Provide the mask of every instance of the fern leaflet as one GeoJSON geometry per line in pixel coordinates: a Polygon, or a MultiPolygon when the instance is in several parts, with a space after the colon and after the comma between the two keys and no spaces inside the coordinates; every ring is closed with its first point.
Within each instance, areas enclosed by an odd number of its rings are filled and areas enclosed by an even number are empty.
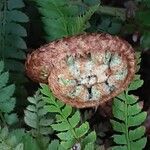
{"type": "Polygon", "coordinates": [[[28,81],[22,73],[23,71],[24,73],[24,66],[21,61],[25,59],[25,51],[27,48],[26,44],[23,38],[27,36],[27,34],[26,30],[22,25],[22,23],[24,23],[28,22],[29,19],[28,18],[20,9],[22,9],[25,5],[23,1],[24,0],[1,0],[0,3],[1,7],[0,11],[1,15],[0,22],[0,44],[1,42],[0,49],[0,57],[4,60],[6,67],[6,69],[10,70],[12,75],[16,77],[14,81],[18,84],[23,83],[28,81]],[[21,72],[21,74],[16,74],[16,72],[21,72]]]}
{"type": "Polygon", "coordinates": [[[34,96],[35,97],[29,97],[28,100],[30,103],[30,105],[28,105],[25,111],[25,115],[24,120],[26,124],[32,128],[31,132],[34,137],[36,137],[39,142],[42,143],[43,140],[43,143],[48,143],[49,139],[48,135],[53,133],[53,131],[50,125],[53,123],[53,119],[48,115],[48,111],[45,110],[47,109],[44,109],[45,102],[42,99],[42,94],[41,96],[40,91],[37,91],[34,96]]]}
{"type": "Polygon", "coordinates": [[[113,114],[115,118],[114,120],[111,120],[112,125],[114,130],[118,132],[118,134],[113,135],[114,141],[118,146],[115,146],[111,149],[116,150],[133,150],[138,149],[136,150],[141,150],[145,147],[147,139],[146,138],[144,135],[145,135],[145,127],[141,125],[145,120],[147,115],[147,113],[146,112],[142,112],[142,109],[138,103],[138,97],[137,97],[133,95],[129,94],[129,91],[135,90],[141,86],[142,86],[143,82],[144,81],[140,80],[140,76],[138,75],[136,75],[133,81],[129,86],[127,90],[118,96],[114,99],[113,108],[113,114]]]}
{"type": "Polygon", "coordinates": [[[14,112],[13,114],[12,112],[14,109],[16,102],[15,98],[13,97],[12,97],[14,93],[15,89],[15,85],[14,84],[10,85],[7,85],[9,77],[9,73],[7,72],[3,72],[4,68],[4,62],[2,61],[0,61],[0,114],[2,115],[0,115],[2,122],[2,124],[6,124],[5,123],[9,124],[9,125],[14,123],[18,121],[17,116],[14,112]]]}
{"type": "Polygon", "coordinates": [[[95,11],[97,10],[98,6],[99,5],[91,6],[85,13],[81,13],[80,7],[77,4],[73,3],[72,3],[68,0],[60,0],[62,1],[54,0],[45,0],[47,1],[40,0],[36,0],[36,2],[39,7],[39,12],[40,12],[42,16],[42,20],[44,25],[44,29],[47,35],[46,37],[47,41],[55,40],[56,39],[69,36],[69,35],[73,35],[83,33],[84,31],[87,27],[87,22],[95,11]]]}
{"type": "Polygon", "coordinates": [[[89,147],[92,149],[90,150],[94,149],[94,143],[96,139],[96,135],[95,131],[89,132],[89,126],[88,122],[82,123],[81,125],[80,120],[80,115],[79,111],[72,110],[72,107],[68,105],[66,105],[59,101],[54,97],[50,91],[48,86],[43,84],[41,84],[42,89],[41,90],[41,91],[44,96],[43,98],[46,103],[45,109],[50,112],[56,114],[56,123],[51,125],[51,126],[57,133],[57,135],[61,141],[60,145],[65,149],[68,149],[76,147],[80,147],[85,150],[89,147]]]}

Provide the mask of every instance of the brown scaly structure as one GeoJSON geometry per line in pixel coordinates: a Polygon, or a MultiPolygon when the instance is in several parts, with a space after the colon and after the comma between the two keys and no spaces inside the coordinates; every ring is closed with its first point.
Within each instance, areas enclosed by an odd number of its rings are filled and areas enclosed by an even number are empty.
{"type": "Polygon", "coordinates": [[[101,105],[101,106],[126,89],[128,85],[131,81],[135,73],[135,68],[136,64],[134,51],[130,44],[116,36],[112,36],[108,34],[85,34],[66,38],[56,41],[50,43],[36,50],[27,57],[26,66],[26,70],[27,74],[32,80],[43,83],[48,83],[52,91],[56,97],[66,103],[79,108],[92,107],[101,105]]]}

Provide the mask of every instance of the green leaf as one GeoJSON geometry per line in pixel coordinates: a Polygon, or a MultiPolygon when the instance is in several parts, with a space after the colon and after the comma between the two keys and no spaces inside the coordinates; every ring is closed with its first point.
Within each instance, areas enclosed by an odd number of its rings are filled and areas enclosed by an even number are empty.
{"type": "Polygon", "coordinates": [[[67,141],[74,138],[74,136],[73,136],[71,131],[69,130],[66,132],[62,132],[56,135],[63,141],[67,141]]]}
{"type": "Polygon", "coordinates": [[[36,112],[36,107],[33,105],[29,105],[29,107],[28,105],[26,109],[33,112],[36,112]]]}
{"type": "Polygon", "coordinates": [[[37,141],[33,138],[30,136],[28,135],[30,134],[26,134],[23,138],[24,148],[24,150],[40,150],[40,146],[39,148],[37,141]]]}
{"type": "Polygon", "coordinates": [[[128,119],[128,126],[131,126],[129,127],[133,126],[137,126],[143,123],[146,118],[147,114],[146,112],[142,112],[134,116],[129,116],[128,119]]]}
{"type": "Polygon", "coordinates": [[[95,131],[90,132],[83,140],[82,143],[83,147],[84,146],[88,143],[94,143],[96,140],[96,135],[95,131]]]}
{"type": "Polygon", "coordinates": [[[5,87],[2,89],[0,89],[0,102],[5,102],[3,101],[9,100],[9,99],[13,94],[15,89],[15,85],[10,85],[6,87],[5,87]]]}
{"type": "Polygon", "coordinates": [[[133,105],[129,105],[128,108],[128,115],[130,116],[135,115],[141,112],[142,109],[139,105],[139,103],[137,103],[133,105]]]}
{"type": "Polygon", "coordinates": [[[112,150],[128,150],[127,146],[114,146],[113,145],[112,150]]]}
{"type": "Polygon", "coordinates": [[[119,110],[118,108],[114,107],[113,106],[113,111],[114,117],[120,120],[124,121],[125,120],[125,116],[124,112],[119,110]]]}
{"type": "Polygon", "coordinates": [[[6,23],[6,28],[5,26],[7,34],[11,34],[21,36],[22,37],[27,36],[27,34],[26,29],[19,24],[11,22],[7,24],[6,23]]]}
{"type": "Polygon", "coordinates": [[[65,120],[65,118],[64,118],[60,115],[56,115],[56,118],[57,122],[61,122],[65,120]]]}
{"type": "Polygon", "coordinates": [[[129,133],[129,137],[130,141],[133,141],[139,139],[143,136],[144,136],[145,132],[145,127],[143,126],[141,126],[133,130],[130,130],[129,133]]]}
{"type": "Polygon", "coordinates": [[[60,123],[51,125],[52,128],[57,131],[65,131],[70,129],[70,127],[68,123],[67,122],[64,122],[60,123]]]}
{"type": "Polygon", "coordinates": [[[142,11],[138,11],[136,12],[136,16],[135,17],[137,21],[138,21],[140,25],[150,26],[150,19],[149,21],[150,11],[148,10],[144,10],[142,11]]]}
{"type": "Polygon", "coordinates": [[[22,12],[18,10],[11,10],[13,11],[9,11],[7,12],[7,16],[8,20],[6,21],[10,22],[14,21],[15,22],[19,22],[24,23],[29,21],[29,19],[27,15],[22,12]]]}
{"type": "Polygon", "coordinates": [[[41,88],[40,90],[42,94],[48,97],[50,97],[49,103],[51,100],[55,101],[55,98],[50,91],[49,87],[47,86],[49,85],[44,84],[40,84],[41,88]]]}
{"type": "Polygon", "coordinates": [[[15,106],[16,102],[15,98],[10,98],[9,102],[8,100],[4,102],[0,103],[0,110],[5,113],[10,113],[12,110],[13,112],[13,110],[15,106]]]}
{"type": "Polygon", "coordinates": [[[24,64],[23,66],[22,62],[17,61],[13,59],[8,59],[6,60],[5,61],[5,65],[7,69],[15,72],[22,72],[23,74],[24,70],[24,64]]]}
{"type": "Polygon", "coordinates": [[[5,73],[0,74],[0,89],[4,87],[7,83],[9,78],[9,73],[7,72],[3,72],[5,73]]]}
{"type": "Polygon", "coordinates": [[[48,146],[47,150],[58,150],[59,145],[59,141],[58,140],[55,140],[51,141],[51,142],[48,146]]]}
{"type": "Polygon", "coordinates": [[[52,124],[53,123],[53,119],[46,119],[46,116],[45,118],[41,118],[39,122],[39,125],[42,126],[48,126],[52,124]]]}
{"type": "Polygon", "coordinates": [[[98,0],[91,0],[93,1],[89,0],[84,0],[84,4],[85,3],[89,5],[95,5],[100,3],[100,1],[98,0]]]}
{"type": "Polygon", "coordinates": [[[69,149],[74,146],[75,142],[76,142],[75,139],[71,139],[73,140],[65,141],[66,142],[62,141],[61,143],[62,147],[66,148],[64,149],[69,149]]]}
{"type": "Polygon", "coordinates": [[[62,110],[63,115],[67,118],[68,117],[69,117],[72,112],[72,107],[70,105],[66,105],[62,110]]]}
{"type": "Polygon", "coordinates": [[[127,144],[127,143],[126,139],[125,134],[120,134],[122,135],[113,135],[114,141],[116,143],[119,145],[123,144],[127,144]]]}
{"type": "Polygon", "coordinates": [[[126,99],[125,99],[128,105],[129,104],[133,104],[137,102],[138,99],[139,98],[133,95],[126,95],[126,99]]]}
{"type": "Polygon", "coordinates": [[[8,42],[8,45],[15,48],[23,49],[27,49],[27,46],[24,40],[19,36],[10,34],[11,35],[6,36],[9,38],[5,41],[8,42]]]}
{"type": "Polygon", "coordinates": [[[138,150],[142,150],[145,146],[147,141],[147,138],[145,137],[137,141],[133,142],[131,142],[131,149],[133,149],[134,150],[134,149],[138,150]]]}
{"type": "Polygon", "coordinates": [[[139,76],[135,76],[135,79],[130,83],[132,84],[130,84],[128,89],[131,90],[135,90],[142,86],[143,84],[143,80],[141,80],[140,81],[139,76]]]}
{"type": "Polygon", "coordinates": [[[6,114],[4,116],[6,121],[8,125],[12,125],[18,122],[19,121],[18,118],[17,114],[13,113],[12,114],[8,114],[10,115],[6,114]]]}
{"type": "Polygon", "coordinates": [[[4,68],[4,62],[2,61],[0,61],[0,72],[1,74],[4,68]]]}
{"type": "Polygon", "coordinates": [[[53,113],[59,112],[59,110],[56,106],[52,105],[47,105],[43,107],[47,110],[46,111],[53,113]]]}
{"type": "Polygon", "coordinates": [[[19,143],[15,148],[14,150],[24,150],[24,146],[23,143],[19,143]]]}
{"type": "Polygon", "coordinates": [[[93,143],[89,143],[85,146],[84,150],[94,150],[94,144],[93,143]]]}
{"type": "MultiPolygon", "coordinates": [[[[6,47],[4,52],[3,53],[5,58],[9,58],[11,61],[11,59],[15,59],[24,60],[26,57],[25,52],[17,49],[13,47],[6,47]]],[[[18,79],[17,77],[16,81],[18,79]]]]}
{"type": "Polygon", "coordinates": [[[39,132],[40,132],[41,135],[46,135],[54,133],[53,132],[52,128],[48,127],[41,127],[39,132]]]}
{"type": "Polygon", "coordinates": [[[125,103],[116,98],[115,98],[113,102],[114,107],[117,107],[115,108],[116,110],[119,109],[120,111],[124,111],[125,107],[125,103]]]}
{"type": "Polygon", "coordinates": [[[21,8],[25,6],[22,0],[8,0],[7,4],[8,2],[8,9],[11,10],[17,8],[21,8]]]}
{"type": "Polygon", "coordinates": [[[28,112],[30,111],[25,111],[25,115],[24,120],[26,124],[33,128],[37,128],[37,115],[34,113],[28,112]]]}
{"type": "Polygon", "coordinates": [[[147,31],[146,33],[145,31],[140,40],[141,47],[142,46],[144,48],[150,48],[150,32],[147,31]]]}
{"type": "Polygon", "coordinates": [[[112,124],[114,130],[118,132],[125,133],[126,132],[125,128],[125,124],[123,123],[118,122],[114,120],[111,120],[111,124],[112,124]]]}
{"type": "Polygon", "coordinates": [[[85,135],[88,131],[89,130],[89,126],[88,122],[83,123],[80,127],[79,127],[75,129],[76,134],[78,138],[80,138],[85,135]]]}
{"type": "Polygon", "coordinates": [[[71,124],[72,128],[76,127],[78,124],[80,120],[80,115],[79,111],[76,111],[72,117],[68,119],[70,124],[71,124]]]}

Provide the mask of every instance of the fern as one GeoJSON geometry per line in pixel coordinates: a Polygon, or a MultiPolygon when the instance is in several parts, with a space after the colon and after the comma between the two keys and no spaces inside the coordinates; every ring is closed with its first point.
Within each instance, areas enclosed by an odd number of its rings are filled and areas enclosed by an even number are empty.
{"type": "Polygon", "coordinates": [[[93,150],[94,148],[94,143],[96,139],[96,135],[95,131],[89,132],[89,126],[88,122],[82,123],[81,125],[80,120],[80,115],[79,111],[72,110],[72,107],[68,105],[66,105],[59,101],[57,101],[50,91],[48,86],[43,84],[41,84],[42,89],[41,90],[41,91],[44,96],[43,98],[47,104],[46,103],[45,109],[50,112],[56,114],[56,123],[51,125],[51,126],[57,133],[57,135],[61,141],[60,146],[64,148],[62,149],[68,149],[76,147],[82,147],[80,148],[86,150],[88,149],[93,150]]]}
{"type": "Polygon", "coordinates": [[[28,22],[28,17],[20,10],[25,6],[23,0],[1,0],[0,3],[1,7],[0,11],[1,15],[0,22],[0,51],[0,57],[5,61],[6,69],[10,70],[13,78],[13,76],[15,76],[14,81],[18,84],[23,83],[27,81],[24,75],[23,76],[24,68],[23,70],[24,66],[21,61],[25,59],[25,51],[27,48],[26,44],[23,38],[27,36],[27,34],[26,29],[21,25],[24,23],[28,22]]]}
{"type": "Polygon", "coordinates": [[[142,109],[138,103],[138,97],[137,97],[133,95],[129,94],[130,91],[135,90],[140,87],[142,86],[143,82],[144,81],[140,80],[140,76],[138,75],[136,75],[133,81],[129,86],[127,90],[118,96],[114,99],[113,108],[113,114],[116,119],[111,121],[114,130],[118,132],[118,134],[116,134],[113,136],[114,140],[115,143],[119,145],[118,146],[114,146],[113,149],[114,150],[133,150],[138,149],[136,150],[141,150],[145,147],[147,139],[144,137],[145,131],[145,127],[141,125],[144,121],[146,118],[147,114],[146,112],[142,112],[142,109]]]}
{"type": "Polygon", "coordinates": [[[15,86],[14,84],[10,85],[7,85],[9,77],[9,73],[7,72],[3,72],[4,68],[4,62],[2,61],[0,61],[0,117],[2,121],[1,125],[2,124],[6,124],[5,123],[9,124],[9,125],[14,123],[17,122],[18,118],[17,120],[17,116],[14,112],[13,114],[12,112],[14,109],[16,101],[14,97],[12,97],[15,90],[15,86]]]}
{"type": "Polygon", "coordinates": [[[95,12],[99,5],[91,6],[91,8],[83,14],[82,15],[79,6],[70,2],[69,0],[60,0],[62,1],[56,0],[45,0],[47,1],[40,0],[36,0],[36,2],[39,7],[39,12],[40,12],[42,16],[42,20],[44,25],[44,29],[47,35],[46,37],[47,41],[49,41],[68,36],[69,35],[73,35],[82,33],[87,27],[87,22],[90,18],[93,13],[95,12]]]}
{"type": "Polygon", "coordinates": [[[41,144],[44,143],[44,148],[47,143],[48,143],[49,139],[48,135],[53,133],[52,129],[50,125],[53,123],[53,119],[48,116],[48,110],[47,112],[44,108],[45,103],[42,99],[42,94],[41,96],[40,91],[37,91],[34,96],[35,97],[29,97],[28,100],[30,103],[30,105],[28,105],[25,111],[25,114],[24,119],[25,123],[32,128],[31,132],[34,137],[36,137],[36,138],[41,144]]]}
{"type": "Polygon", "coordinates": [[[22,129],[12,130],[14,131],[9,132],[8,128],[6,127],[2,128],[0,128],[0,149],[3,150],[24,150],[23,144],[22,141],[24,134],[24,130],[22,129]]]}

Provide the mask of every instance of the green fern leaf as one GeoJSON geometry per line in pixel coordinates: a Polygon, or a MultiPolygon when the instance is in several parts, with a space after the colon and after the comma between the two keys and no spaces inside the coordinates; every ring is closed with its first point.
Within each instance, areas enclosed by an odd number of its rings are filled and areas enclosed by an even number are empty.
{"type": "Polygon", "coordinates": [[[56,135],[63,141],[65,141],[70,140],[74,138],[71,131],[69,130],[66,132],[62,132],[56,135]]]}
{"type": "Polygon", "coordinates": [[[130,141],[138,140],[139,139],[143,136],[144,136],[145,132],[145,127],[143,126],[141,126],[133,130],[130,130],[129,133],[129,137],[130,141]]]}
{"type": "Polygon", "coordinates": [[[58,140],[55,140],[51,141],[51,142],[48,146],[47,150],[58,150],[59,145],[59,141],[58,140]]]}
{"type": "Polygon", "coordinates": [[[115,146],[111,148],[114,150],[132,150],[136,149],[141,150],[145,147],[146,142],[146,138],[144,137],[145,133],[145,127],[140,125],[145,121],[147,114],[146,112],[142,112],[142,108],[139,106],[138,101],[138,97],[136,97],[127,93],[133,90],[135,90],[140,87],[143,83],[142,79],[141,81],[139,75],[136,75],[132,83],[130,84],[128,89],[124,92],[118,96],[114,99],[113,108],[113,112],[114,118],[116,118],[119,120],[111,120],[112,125],[114,130],[120,133],[121,134],[117,134],[113,135],[114,141],[117,144],[123,146],[115,146]]]}
{"type": "Polygon", "coordinates": [[[80,127],[79,127],[75,129],[76,134],[78,138],[79,138],[85,135],[88,131],[90,129],[89,126],[88,122],[83,123],[80,127]]]}
{"type": "Polygon", "coordinates": [[[147,113],[146,112],[142,112],[137,115],[133,116],[129,116],[128,119],[128,126],[131,126],[129,127],[133,126],[137,126],[143,123],[145,120],[147,116],[147,113]]]}
{"type": "MultiPolygon", "coordinates": [[[[26,56],[25,51],[21,51],[20,49],[27,49],[26,43],[22,37],[28,36],[27,35],[27,33],[25,29],[22,25],[22,23],[25,23],[30,20],[29,19],[26,14],[25,15],[22,11],[22,9],[25,5],[23,1],[24,0],[3,0],[5,1],[1,1],[1,5],[0,14],[2,14],[3,17],[0,18],[0,30],[1,34],[0,35],[1,42],[0,47],[1,50],[0,54],[0,58],[4,58],[5,62],[6,69],[10,71],[10,72],[14,74],[14,76],[11,76],[10,80],[13,82],[17,83],[19,85],[22,83],[28,82],[27,81],[27,77],[26,79],[23,73],[24,71],[24,66],[20,60],[24,60],[26,56]],[[15,72],[21,72],[21,74],[17,75],[19,74],[15,72]]],[[[22,87],[16,86],[20,88],[19,89],[22,87]]],[[[17,95],[19,95],[18,92],[17,95]]],[[[16,90],[16,91],[17,92],[18,90],[16,90]]]]}
{"type": "Polygon", "coordinates": [[[26,29],[19,24],[11,22],[12,23],[8,23],[6,26],[6,30],[7,34],[12,34],[18,36],[24,37],[28,35],[27,34],[26,29]]]}
{"type": "Polygon", "coordinates": [[[10,10],[18,8],[22,8],[26,5],[24,5],[23,1],[17,0],[8,0],[7,4],[8,2],[8,9],[10,10]]]}
{"type": "Polygon", "coordinates": [[[131,142],[131,150],[137,149],[138,150],[144,149],[142,148],[145,147],[147,140],[147,138],[145,137],[137,141],[133,142],[131,142]]]}
{"type": "Polygon", "coordinates": [[[69,122],[62,122],[60,123],[51,125],[54,130],[59,131],[65,131],[70,129],[70,127],[68,123],[69,122]]]}
{"type": "Polygon", "coordinates": [[[29,21],[29,19],[27,15],[22,12],[18,10],[11,10],[13,11],[8,11],[7,14],[7,21],[10,22],[19,22],[24,23],[29,21]]]}
{"type": "Polygon", "coordinates": [[[52,128],[49,126],[53,123],[53,119],[49,117],[47,113],[48,113],[44,107],[45,106],[45,102],[42,100],[42,96],[39,91],[37,91],[34,96],[35,97],[29,97],[28,100],[30,103],[30,105],[28,105],[25,111],[25,115],[24,119],[26,124],[32,128],[31,132],[34,132],[34,136],[37,137],[39,135],[47,135],[52,133],[52,128]]]}
{"type": "Polygon", "coordinates": [[[88,143],[94,143],[96,140],[96,135],[95,131],[90,132],[87,136],[86,134],[86,136],[83,140],[82,145],[86,145],[88,143]]]}
{"type": "Polygon", "coordinates": [[[94,146],[93,143],[89,143],[85,146],[84,150],[94,150],[94,146]]]}
{"type": "Polygon", "coordinates": [[[113,149],[111,150],[128,150],[127,146],[115,146],[111,148],[113,149]]]}
{"type": "Polygon", "coordinates": [[[132,83],[129,85],[129,90],[135,90],[142,86],[143,84],[143,80],[140,80],[140,75],[135,75],[135,76],[132,83]]]}
{"type": "Polygon", "coordinates": [[[43,95],[43,99],[46,103],[46,110],[51,113],[55,113],[56,115],[56,123],[52,124],[51,126],[57,133],[58,131],[57,135],[61,141],[60,144],[61,147],[62,145],[62,149],[66,149],[65,150],[73,148],[76,144],[78,145],[82,145],[82,149],[84,149],[87,144],[90,143],[89,146],[90,148],[90,145],[94,145],[94,143],[96,139],[96,134],[94,131],[90,133],[89,132],[89,126],[88,122],[83,123],[81,124],[79,111],[73,111],[72,107],[64,104],[55,98],[49,88],[48,85],[43,85],[42,83],[41,87],[42,87],[40,91],[41,91],[43,95]]]}
{"type": "Polygon", "coordinates": [[[20,129],[11,131],[12,132],[9,132],[7,127],[5,127],[1,129],[0,134],[0,149],[3,150],[8,150],[13,149],[15,150],[19,148],[22,148],[23,145],[22,142],[24,135],[25,135],[24,130],[20,129]]]}
{"type": "Polygon", "coordinates": [[[118,122],[114,120],[111,120],[111,124],[112,124],[114,130],[118,132],[120,132],[123,133],[121,132],[125,133],[126,132],[125,128],[125,124],[123,123],[118,122]]]}
{"type": "Polygon", "coordinates": [[[76,127],[79,122],[80,120],[80,115],[79,111],[76,111],[72,117],[68,119],[69,121],[69,122],[74,129],[75,125],[76,127]]]}
{"type": "MultiPolygon", "coordinates": [[[[6,123],[10,125],[16,122],[17,120],[18,122],[17,115],[15,114],[10,113],[14,110],[14,109],[16,102],[15,98],[12,97],[14,93],[15,89],[15,85],[11,84],[13,85],[7,85],[9,77],[9,73],[7,72],[3,72],[4,66],[4,62],[0,61],[0,110],[1,116],[5,117],[0,119],[4,120],[5,118],[6,123]]],[[[4,121],[3,123],[5,123],[4,121]]]]}
{"type": "Polygon", "coordinates": [[[70,35],[74,35],[82,33],[87,27],[87,23],[90,18],[94,12],[95,12],[98,7],[98,5],[96,6],[91,6],[88,11],[84,13],[80,11],[80,6],[74,3],[71,3],[71,1],[65,0],[58,1],[50,0],[43,1],[41,0],[37,0],[36,2],[39,8],[39,12],[40,12],[42,16],[42,20],[44,25],[44,29],[47,35],[45,36],[48,41],[50,40],[54,40],[59,38],[66,37],[70,35]]]}

